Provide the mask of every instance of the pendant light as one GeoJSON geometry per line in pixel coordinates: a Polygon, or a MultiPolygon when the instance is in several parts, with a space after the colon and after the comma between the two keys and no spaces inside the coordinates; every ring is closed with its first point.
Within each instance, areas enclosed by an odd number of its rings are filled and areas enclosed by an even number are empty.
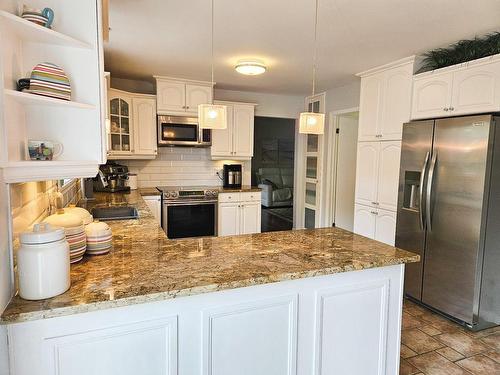
{"type": "MultiPolygon", "coordinates": [[[[299,126],[299,133],[306,134],[324,134],[325,113],[316,113],[312,112],[304,112],[300,113],[299,126]]],[[[313,67],[312,68],[312,96],[316,95],[315,94],[316,63],[317,57],[317,36],[318,14],[318,0],[315,0],[315,15],[314,38],[313,67]]]]}
{"type": "MultiPolygon", "coordinates": [[[[198,120],[200,128],[209,129],[227,129],[227,106],[223,105],[217,105],[213,103],[213,97],[211,103],[207,104],[200,104],[198,107],[198,120]]],[[[211,77],[212,91],[214,86],[214,0],[211,0],[211,77]]]]}

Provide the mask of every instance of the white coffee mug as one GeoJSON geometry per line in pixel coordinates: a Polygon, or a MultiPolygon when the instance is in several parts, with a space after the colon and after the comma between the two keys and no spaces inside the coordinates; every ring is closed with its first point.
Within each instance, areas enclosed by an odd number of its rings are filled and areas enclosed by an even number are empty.
{"type": "Polygon", "coordinates": [[[52,160],[60,156],[63,152],[63,145],[59,142],[47,140],[28,140],[28,148],[29,158],[32,160],[52,160]]]}

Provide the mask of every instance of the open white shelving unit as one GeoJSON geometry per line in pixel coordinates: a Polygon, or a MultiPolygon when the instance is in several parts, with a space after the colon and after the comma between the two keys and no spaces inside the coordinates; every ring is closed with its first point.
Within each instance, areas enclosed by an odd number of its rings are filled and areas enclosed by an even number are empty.
{"type": "Polygon", "coordinates": [[[51,7],[55,14],[52,30],[20,18],[12,5],[0,5],[0,80],[2,89],[0,93],[0,166],[3,170],[4,180],[9,183],[95,176],[99,165],[106,161],[105,131],[104,80],[100,9],[101,2],[97,0],[68,1],[64,0],[31,0],[29,6],[35,8],[51,7]],[[61,67],[71,80],[72,100],[68,101],[29,93],[16,91],[16,81],[21,78],[28,78],[34,66],[44,62],[52,63],[61,67]],[[30,161],[27,152],[27,140],[54,140],[63,144],[64,150],[56,161],[30,161]]]}

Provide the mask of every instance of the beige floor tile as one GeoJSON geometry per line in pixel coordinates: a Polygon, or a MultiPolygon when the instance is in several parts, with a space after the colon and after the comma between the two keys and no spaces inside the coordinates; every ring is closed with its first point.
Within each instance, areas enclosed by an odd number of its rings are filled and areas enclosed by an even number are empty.
{"type": "Polygon", "coordinates": [[[401,344],[401,348],[400,355],[402,358],[408,358],[417,355],[417,353],[410,349],[410,348],[403,344],[401,344]]]}
{"type": "Polygon", "coordinates": [[[465,357],[469,357],[483,352],[490,351],[489,347],[483,343],[478,339],[474,339],[464,333],[460,332],[454,333],[447,333],[440,335],[434,337],[447,346],[448,346],[464,355],[465,357]]]}
{"type": "Polygon", "coordinates": [[[453,362],[458,361],[456,360],[464,359],[464,356],[460,353],[456,351],[449,347],[445,347],[437,350],[435,351],[440,354],[449,360],[453,362]]]}
{"type": "Polygon", "coordinates": [[[500,363],[496,362],[490,358],[483,355],[477,355],[472,357],[461,360],[456,363],[460,366],[469,371],[475,375],[487,375],[500,374],[500,363]]]}
{"type": "Polygon", "coordinates": [[[500,333],[495,333],[495,334],[487,336],[481,339],[481,341],[494,349],[494,350],[499,351],[500,351],[500,333]]]}
{"type": "Polygon", "coordinates": [[[479,331],[475,332],[470,331],[466,331],[466,333],[472,337],[476,338],[480,338],[485,337],[491,335],[495,333],[500,333],[500,326],[496,326],[498,327],[494,327],[479,331]]]}
{"type": "Polygon", "coordinates": [[[406,360],[402,359],[400,362],[400,368],[399,375],[413,375],[418,373],[420,371],[412,365],[407,362],[406,360]]]}
{"type": "Polygon", "coordinates": [[[430,336],[419,330],[414,328],[415,329],[403,330],[402,333],[402,343],[408,347],[412,350],[419,354],[425,353],[434,350],[444,347],[445,345],[430,336]]]}
{"type": "Polygon", "coordinates": [[[429,335],[432,336],[438,335],[442,333],[444,333],[439,330],[431,325],[423,325],[418,327],[420,330],[429,335]]]}
{"type": "Polygon", "coordinates": [[[426,312],[418,317],[418,318],[444,333],[458,332],[464,329],[464,328],[453,322],[441,316],[430,311],[426,311],[426,312]]]}
{"type": "Polygon", "coordinates": [[[408,359],[409,363],[417,368],[426,375],[470,375],[470,373],[466,371],[454,363],[435,352],[432,352],[420,355],[408,359]]]}
{"type": "Polygon", "coordinates": [[[424,324],[421,320],[410,314],[404,311],[403,310],[402,317],[402,329],[406,329],[417,328],[423,325],[424,324]]]}
{"type": "Polygon", "coordinates": [[[494,352],[490,352],[486,353],[487,356],[497,362],[500,363],[500,351],[492,351],[494,352]]]}

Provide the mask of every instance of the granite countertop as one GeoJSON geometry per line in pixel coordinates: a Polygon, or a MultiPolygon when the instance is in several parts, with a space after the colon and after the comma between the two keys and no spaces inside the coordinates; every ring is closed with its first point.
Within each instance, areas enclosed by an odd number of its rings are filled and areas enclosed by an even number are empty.
{"type": "Polygon", "coordinates": [[[220,186],[219,193],[223,193],[242,192],[260,192],[262,189],[258,187],[254,186],[247,185],[243,185],[239,188],[227,188],[221,187],[220,186]]]}
{"type": "Polygon", "coordinates": [[[406,263],[418,262],[419,256],[366,238],[338,228],[330,228],[276,232],[248,235],[169,240],[149,210],[139,191],[133,191],[129,194],[112,193],[96,193],[96,200],[83,203],[88,209],[97,205],[135,205],[140,213],[140,219],[108,222],[113,232],[113,249],[109,254],[98,256],[86,256],[83,261],[71,266],[71,288],[64,294],[43,301],[26,301],[15,295],[1,317],[4,324],[35,320],[174,298],[248,286],[406,263]]]}
{"type": "Polygon", "coordinates": [[[151,187],[153,188],[142,188],[138,189],[139,194],[142,196],[153,196],[157,195],[161,196],[162,194],[157,188],[151,187]]]}

